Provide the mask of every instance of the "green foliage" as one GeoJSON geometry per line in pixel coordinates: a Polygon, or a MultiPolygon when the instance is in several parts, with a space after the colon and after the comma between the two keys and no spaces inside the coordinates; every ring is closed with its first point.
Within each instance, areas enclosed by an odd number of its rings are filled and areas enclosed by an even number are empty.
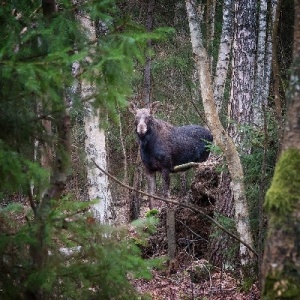
{"type": "Polygon", "coordinates": [[[213,153],[218,156],[222,154],[222,149],[217,145],[213,143],[208,143],[206,147],[208,148],[211,153],[213,153]]]}
{"type": "Polygon", "coordinates": [[[49,174],[46,170],[41,168],[35,163],[23,157],[19,153],[12,150],[5,145],[1,147],[3,144],[0,139],[0,169],[1,187],[0,194],[6,192],[16,192],[20,190],[28,190],[30,182],[33,181],[41,185],[45,186],[46,185],[49,174]]]}
{"type": "MultiPolygon", "coordinates": [[[[11,178],[12,187],[20,186],[24,190],[23,180],[17,177],[24,177],[34,179],[41,176],[38,164],[28,166],[27,161],[34,161],[34,142],[39,141],[42,146],[48,146],[55,142],[55,128],[51,137],[42,125],[41,119],[51,119],[52,127],[56,127],[56,122],[65,106],[65,95],[72,93],[70,88],[74,82],[74,78],[71,73],[72,65],[76,60],[80,65],[81,71],[75,80],[91,82],[93,88],[90,97],[94,99],[93,105],[97,108],[101,107],[104,116],[108,113],[112,120],[116,115],[116,104],[123,108],[126,104],[126,98],[132,93],[130,83],[134,76],[135,63],[143,61],[144,52],[148,39],[157,40],[169,35],[171,29],[161,28],[151,33],[146,32],[142,27],[135,24],[127,18],[123,18],[113,0],[93,1],[82,1],[82,5],[77,4],[76,9],[72,0],[59,1],[59,10],[49,20],[43,16],[40,1],[34,0],[27,3],[20,1],[9,1],[2,5],[0,11],[1,24],[0,59],[0,150],[2,158],[0,164],[0,181],[11,178]],[[101,21],[107,28],[107,33],[98,37],[96,41],[92,42],[88,32],[84,30],[75,14],[76,10],[80,10],[80,16],[89,16],[96,22],[101,21]],[[21,173],[20,166],[24,167],[21,173]]],[[[83,105],[89,99],[81,99],[71,94],[74,103],[70,115],[82,115],[83,105]]],[[[3,190],[7,190],[10,186],[3,184],[3,190]]]]}
{"type": "Polygon", "coordinates": [[[158,210],[156,209],[151,209],[151,210],[147,212],[145,216],[147,217],[145,218],[149,218],[152,217],[157,216],[158,212],[158,210]]]}
{"type": "MultiPolygon", "coordinates": [[[[7,1],[1,4],[0,13],[1,24],[0,59],[0,198],[7,202],[10,195],[18,191],[28,196],[31,187],[45,191],[48,185],[49,172],[43,169],[38,162],[41,155],[41,149],[58,149],[61,145],[57,132],[58,126],[66,107],[66,100],[72,99],[73,103],[69,110],[74,122],[81,121],[84,113],[84,104],[92,99],[94,107],[103,113],[101,120],[105,120],[107,113],[113,120],[116,115],[116,106],[123,108],[126,104],[126,99],[131,93],[131,81],[134,77],[137,62],[142,62],[148,39],[157,40],[170,35],[171,29],[162,28],[150,33],[127,18],[123,18],[114,1],[110,0],[76,2],[69,0],[57,1],[59,10],[48,18],[43,16],[40,0],[31,1],[7,1]],[[106,34],[98,34],[96,41],[81,25],[78,12],[83,16],[106,25],[106,34]],[[72,93],[73,81],[90,83],[92,87],[88,99],[82,99],[72,93]],[[75,79],[71,74],[73,62],[79,62],[81,70],[75,79]],[[43,123],[46,119],[51,121],[51,134],[45,129],[43,123]]],[[[139,276],[149,278],[151,266],[157,263],[140,259],[140,250],[128,236],[127,229],[123,228],[115,229],[97,224],[93,220],[92,216],[87,213],[88,207],[87,203],[77,203],[67,197],[64,200],[41,206],[45,198],[34,195],[24,220],[25,209],[11,204],[0,210],[0,250],[1,254],[0,299],[17,299],[24,298],[25,292],[43,293],[46,299],[55,299],[61,297],[67,299],[134,299],[136,295],[127,278],[139,276]],[[36,263],[37,258],[32,253],[39,250],[44,263],[36,263]],[[75,250],[68,254],[61,252],[63,248],[75,250]]],[[[139,239],[143,240],[144,236],[154,228],[149,217],[147,228],[139,239]]],[[[62,153],[62,165],[69,160],[70,153],[62,153]]],[[[53,151],[54,157],[59,155],[53,151]]]]}
{"type": "Polygon", "coordinates": [[[156,229],[156,226],[158,222],[158,219],[154,216],[149,215],[144,219],[138,219],[134,221],[133,221],[132,225],[134,226],[135,230],[137,233],[133,238],[134,243],[138,246],[141,247],[145,247],[149,244],[148,243],[147,237],[151,234],[155,233],[156,229]]]}
{"type": "MultiPolygon", "coordinates": [[[[36,269],[30,264],[31,259],[29,251],[31,246],[38,242],[32,234],[35,225],[30,221],[24,225],[16,221],[16,215],[20,214],[21,206],[11,205],[4,209],[0,210],[1,227],[6,229],[6,233],[0,233],[0,253],[1,257],[0,294],[0,299],[14,299],[22,297],[26,291],[40,288],[47,299],[57,299],[61,297],[65,299],[139,299],[127,278],[151,278],[151,268],[160,264],[159,260],[142,260],[140,249],[129,236],[128,228],[114,228],[96,223],[91,214],[85,212],[89,207],[89,203],[75,202],[71,199],[65,198],[64,200],[54,203],[45,223],[46,229],[46,236],[44,240],[46,244],[47,258],[45,265],[42,269],[36,269]]],[[[144,223],[134,227],[136,237],[143,241],[148,235],[141,227],[153,228],[155,221],[149,217],[144,223]]]]}

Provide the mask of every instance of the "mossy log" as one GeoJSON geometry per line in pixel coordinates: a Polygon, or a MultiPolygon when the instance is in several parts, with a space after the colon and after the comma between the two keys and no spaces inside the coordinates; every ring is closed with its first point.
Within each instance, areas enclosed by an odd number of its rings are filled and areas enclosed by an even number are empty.
{"type": "Polygon", "coordinates": [[[262,299],[299,299],[300,291],[300,241],[299,243],[300,230],[300,150],[296,149],[289,149],[283,153],[276,167],[274,176],[271,186],[266,195],[265,205],[269,218],[269,224],[268,233],[265,245],[265,251],[262,269],[264,281],[263,286],[262,299]]]}

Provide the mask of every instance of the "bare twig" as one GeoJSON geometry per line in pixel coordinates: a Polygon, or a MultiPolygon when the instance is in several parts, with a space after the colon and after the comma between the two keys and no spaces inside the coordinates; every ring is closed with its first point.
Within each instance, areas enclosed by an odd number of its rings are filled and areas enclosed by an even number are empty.
{"type": "Polygon", "coordinates": [[[93,159],[91,159],[97,168],[106,175],[113,180],[125,188],[136,192],[142,195],[156,199],[167,203],[181,206],[189,209],[200,214],[209,220],[219,228],[233,238],[241,243],[246,247],[258,257],[258,254],[256,250],[242,240],[237,236],[228,230],[212,218],[197,207],[193,205],[184,203],[180,203],[176,201],[160,197],[156,195],[151,195],[145,192],[136,189],[130,186],[125,184],[119,180],[114,176],[100,167],[93,159]]]}
{"type": "Polygon", "coordinates": [[[178,223],[179,222],[187,229],[197,237],[207,242],[208,241],[195,232],[188,226],[181,221],[177,219],[178,223]]]}

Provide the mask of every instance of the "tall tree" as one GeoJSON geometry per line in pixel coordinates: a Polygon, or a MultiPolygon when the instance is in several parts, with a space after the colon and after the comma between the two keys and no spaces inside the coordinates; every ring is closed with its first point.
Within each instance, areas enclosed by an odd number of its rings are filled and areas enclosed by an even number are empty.
{"type": "Polygon", "coordinates": [[[236,147],[240,147],[244,153],[250,153],[250,149],[249,144],[246,145],[247,136],[243,127],[250,125],[252,120],[254,88],[254,80],[256,61],[255,62],[256,40],[256,1],[252,0],[244,0],[240,1],[234,1],[234,9],[235,19],[233,45],[231,92],[229,103],[229,111],[228,115],[230,120],[232,121],[229,125],[229,133],[235,143],[236,147]]]}
{"type": "MultiPolygon", "coordinates": [[[[81,94],[82,102],[85,103],[84,123],[85,133],[85,149],[87,160],[87,181],[89,200],[96,200],[96,203],[92,206],[95,217],[100,223],[109,223],[112,218],[112,199],[107,176],[104,174],[99,174],[98,164],[102,169],[107,170],[106,138],[104,131],[101,127],[100,114],[100,110],[92,108],[95,101],[93,96],[95,89],[92,83],[87,80],[83,80],[81,83],[81,94]]],[[[90,52],[95,51],[93,44],[97,44],[96,27],[95,20],[79,8],[77,12],[77,17],[82,27],[83,32],[86,34],[90,42],[90,52]]],[[[85,65],[92,64],[91,57],[87,56],[85,60],[85,65]]],[[[107,30],[105,23],[103,23],[101,27],[107,30]]]]}
{"type": "Polygon", "coordinates": [[[266,195],[265,204],[269,221],[265,246],[265,250],[262,270],[263,286],[262,299],[298,299],[300,292],[300,246],[299,242],[300,214],[300,123],[300,16],[300,5],[299,1],[295,0],[294,38],[293,53],[293,61],[289,83],[287,117],[282,147],[282,151],[278,162],[277,162],[275,171],[271,186],[266,195]]]}
{"type": "MultiPolygon", "coordinates": [[[[144,76],[142,91],[142,96],[144,105],[149,104],[151,100],[151,54],[152,42],[150,39],[148,42],[148,47],[147,51],[148,53],[146,57],[146,62],[144,67],[144,71],[143,78],[144,76]]],[[[154,18],[155,0],[149,0],[147,6],[146,30],[147,29],[150,33],[151,32],[153,28],[154,18]]]]}
{"type": "Polygon", "coordinates": [[[223,4],[223,17],[222,32],[221,34],[219,50],[217,63],[214,80],[214,97],[218,112],[219,114],[223,105],[225,86],[227,77],[230,60],[230,56],[232,47],[233,31],[233,0],[225,0],[223,4]]]}
{"type": "MultiPolygon", "coordinates": [[[[222,125],[218,116],[216,106],[214,102],[209,59],[203,44],[202,36],[199,21],[197,17],[195,2],[194,0],[186,0],[186,6],[190,30],[192,47],[196,65],[198,72],[201,91],[205,113],[209,127],[213,134],[216,144],[222,149],[228,164],[228,168],[232,179],[232,188],[234,199],[235,217],[236,227],[242,241],[253,247],[253,241],[248,220],[249,216],[245,193],[243,170],[239,156],[235,146],[232,140],[227,134],[222,125]]],[[[247,265],[253,261],[253,254],[241,242],[240,249],[241,261],[243,265],[247,265]]]]}
{"type": "Polygon", "coordinates": [[[263,111],[263,107],[267,107],[270,87],[271,68],[273,44],[273,36],[276,32],[272,31],[277,9],[277,0],[270,1],[269,8],[268,10],[268,2],[264,0],[260,2],[259,19],[258,30],[257,53],[256,61],[255,82],[254,88],[253,109],[253,124],[259,127],[257,128],[262,128],[264,122],[263,111]]]}

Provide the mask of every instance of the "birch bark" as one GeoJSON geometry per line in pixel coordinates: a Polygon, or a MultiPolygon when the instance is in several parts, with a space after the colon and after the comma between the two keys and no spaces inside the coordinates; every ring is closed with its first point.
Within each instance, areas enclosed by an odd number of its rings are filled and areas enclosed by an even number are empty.
{"type": "Polygon", "coordinates": [[[219,114],[221,110],[223,105],[225,87],[227,76],[230,59],[230,55],[232,47],[233,31],[233,0],[225,0],[223,4],[223,21],[219,52],[215,74],[214,83],[214,92],[215,103],[219,114]]]}
{"type": "Polygon", "coordinates": [[[251,124],[253,111],[252,108],[253,104],[254,88],[255,62],[256,40],[255,28],[256,14],[256,1],[252,0],[234,1],[235,24],[233,46],[232,84],[229,105],[229,111],[228,116],[232,121],[229,125],[229,133],[235,143],[236,147],[241,147],[244,153],[250,153],[250,148],[249,143],[247,146],[247,134],[244,133],[245,126],[251,124]]]}
{"type": "MultiPolygon", "coordinates": [[[[88,195],[90,200],[97,200],[97,203],[92,206],[92,210],[96,219],[102,223],[110,223],[112,218],[112,199],[107,176],[101,173],[93,162],[93,161],[98,165],[105,170],[107,170],[107,164],[106,143],[104,130],[100,128],[99,110],[95,111],[91,104],[94,100],[92,99],[86,102],[84,121],[85,127],[84,127],[86,136],[85,143],[85,149],[87,161],[87,171],[88,195]]],[[[89,35],[89,39],[92,43],[96,41],[96,29],[95,25],[91,20],[91,19],[81,15],[77,15],[83,29],[89,35]]],[[[81,84],[82,89],[81,94],[81,99],[90,99],[93,93],[94,89],[91,83],[85,80],[81,84]]],[[[89,59],[87,56],[87,63],[89,59]]]]}
{"type": "Polygon", "coordinates": [[[263,93],[263,89],[265,88],[264,82],[266,71],[265,65],[266,59],[266,47],[267,25],[267,0],[260,0],[259,22],[258,29],[257,53],[257,57],[256,59],[257,63],[257,67],[255,77],[253,105],[253,122],[257,127],[262,127],[263,123],[263,115],[262,106],[267,105],[267,99],[263,93]]]}
{"type": "Polygon", "coordinates": [[[255,82],[253,108],[253,122],[258,128],[262,128],[264,122],[263,119],[263,106],[266,106],[268,102],[269,89],[271,72],[272,54],[273,46],[272,42],[273,30],[273,25],[275,18],[278,0],[271,1],[270,6],[270,11],[269,22],[267,22],[268,4],[266,0],[260,1],[259,24],[258,34],[257,51],[257,67],[255,77],[255,82]]]}
{"type": "MultiPolygon", "coordinates": [[[[241,239],[249,245],[253,246],[253,242],[250,229],[249,221],[249,216],[244,186],[244,178],[243,171],[238,153],[233,142],[224,129],[219,119],[213,97],[213,91],[211,79],[210,64],[207,53],[204,47],[200,28],[200,24],[197,18],[195,4],[195,0],[186,0],[186,6],[190,30],[192,47],[195,60],[198,71],[200,85],[204,109],[208,125],[213,134],[216,144],[222,149],[227,161],[230,174],[232,178],[232,189],[234,197],[235,218],[237,230],[241,239]]],[[[241,264],[246,265],[251,262],[253,255],[243,244],[240,244],[241,264]]]]}

